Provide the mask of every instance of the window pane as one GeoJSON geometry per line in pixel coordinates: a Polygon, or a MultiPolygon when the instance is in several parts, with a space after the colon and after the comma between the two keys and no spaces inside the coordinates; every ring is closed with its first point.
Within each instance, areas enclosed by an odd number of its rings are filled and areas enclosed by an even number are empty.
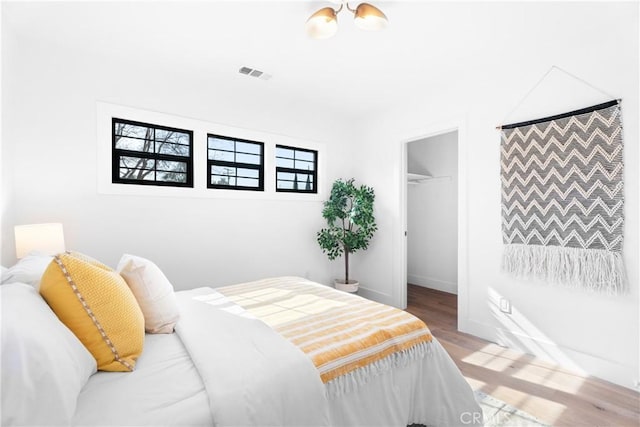
{"type": "Polygon", "coordinates": [[[212,166],[211,170],[211,174],[218,175],[222,175],[235,176],[236,174],[236,168],[221,166],[212,166]]]}
{"type": "Polygon", "coordinates": [[[314,189],[313,178],[313,176],[309,174],[297,174],[298,185],[297,189],[302,190],[309,191],[314,189]]]}
{"type": "Polygon", "coordinates": [[[277,181],[277,188],[282,189],[293,189],[293,182],[291,181],[277,181]]]}
{"type": "Polygon", "coordinates": [[[120,168],[120,179],[139,180],[144,180],[151,181],[155,180],[155,172],[152,170],[140,169],[136,169],[120,168]]]}
{"type": "Polygon", "coordinates": [[[235,187],[238,189],[261,189],[263,185],[262,169],[258,167],[263,164],[263,147],[262,143],[249,141],[242,141],[231,139],[226,139],[212,135],[208,135],[208,157],[210,168],[209,186],[214,185],[218,186],[221,185],[231,188],[235,187]]]}
{"type": "Polygon", "coordinates": [[[291,158],[292,160],[294,157],[294,152],[292,149],[288,149],[280,147],[276,147],[276,156],[279,157],[291,158]]]}
{"type": "Polygon", "coordinates": [[[174,131],[167,130],[161,129],[156,129],[155,135],[155,139],[158,141],[168,142],[168,140],[173,137],[172,136],[174,133],[174,131]]]}
{"type": "Polygon", "coordinates": [[[146,138],[153,139],[153,129],[147,127],[116,122],[115,127],[115,134],[117,135],[133,137],[142,138],[146,138]]]}
{"type": "Polygon", "coordinates": [[[247,154],[237,153],[236,156],[236,162],[241,163],[252,164],[259,165],[261,162],[261,158],[259,155],[247,154]]]}
{"type": "Polygon", "coordinates": [[[293,181],[295,176],[295,174],[293,173],[281,172],[277,172],[277,180],[289,180],[293,181]]]}
{"type": "Polygon", "coordinates": [[[221,151],[213,150],[208,150],[208,159],[210,160],[214,160],[231,162],[235,162],[235,154],[232,152],[221,151]]]}
{"type": "Polygon", "coordinates": [[[142,169],[154,169],[155,165],[155,161],[151,159],[142,158],[126,156],[121,156],[119,164],[121,168],[142,169]]]}
{"type": "Polygon", "coordinates": [[[213,149],[217,149],[230,151],[234,151],[234,141],[230,140],[217,138],[213,137],[209,137],[208,140],[208,148],[213,149]]]}
{"type": "Polygon", "coordinates": [[[261,153],[261,145],[253,143],[241,142],[236,142],[236,151],[239,152],[250,153],[260,155],[261,153]]]}
{"type": "Polygon", "coordinates": [[[152,152],[154,146],[153,141],[149,140],[135,139],[124,137],[116,137],[115,149],[119,149],[143,152],[152,152]]]}
{"type": "Polygon", "coordinates": [[[312,162],[302,161],[296,160],[294,164],[294,168],[296,169],[307,170],[314,170],[314,163],[312,162]]]}
{"type": "Polygon", "coordinates": [[[295,156],[296,160],[301,160],[313,162],[314,160],[314,153],[312,152],[306,151],[296,150],[295,156]]]}
{"type": "Polygon", "coordinates": [[[171,161],[159,160],[157,163],[157,171],[178,172],[186,172],[187,168],[187,164],[183,162],[177,162],[171,161]]]}
{"type": "Polygon", "coordinates": [[[276,191],[311,192],[317,192],[314,181],[314,176],[317,166],[317,152],[313,150],[290,148],[276,146],[276,191]],[[281,170],[286,169],[292,170],[292,173],[281,170]]]}
{"type": "Polygon", "coordinates": [[[224,185],[235,186],[236,184],[236,178],[227,176],[212,175],[211,178],[211,183],[217,185],[224,185]]]}
{"type": "Polygon", "coordinates": [[[259,170],[255,169],[239,168],[237,172],[238,177],[253,178],[259,178],[259,170]]]}
{"type": "Polygon", "coordinates": [[[176,144],[189,145],[190,139],[189,134],[181,132],[165,130],[161,129],[157,129],[155,135],[156,141],[163,142],[167,142],[176,144]]]}
{"type": "Polygon", "coordinates": [[[278,167],[293,168],[294,166],[294,161],[289,159],[277,158],[276,159],[276,166],[278,167]]]}
{"type": "Polygon", "coordinates": [[[251,187],[255,187],[255,188],[259,187],[259,181],[258,179],[244,178],[238,178],[237,181],[238,186],[251,187]]]}
{"type": "Polygon", "coordinates": [[[118,170],[113,172],[112,181],[126,183],[142,180],[161,183],[175,183],[175,186],[192,186],[193,179],[192,134],[186,130],[179,130],[162,129],[157,125],[144,123],[136,124],[125,123],[122,119],[114,119],[113,138],[114,143],[112,155],[118,162],[118,170]]]}
{"type": "Polygon", "coordinates": [[[188,157],[190,153],[190,149],[188,145],[183,145],[168,143],[157,142],[157,149],[159,153],[180,156],[184,157],[188,157]]]}
{"type": "Polygon", "coordinates": [[[168,182],[187,183],[187,177],[186,173],[168,172],[162,172],[158,171],[156,175],[156,181],[168,182]]]}

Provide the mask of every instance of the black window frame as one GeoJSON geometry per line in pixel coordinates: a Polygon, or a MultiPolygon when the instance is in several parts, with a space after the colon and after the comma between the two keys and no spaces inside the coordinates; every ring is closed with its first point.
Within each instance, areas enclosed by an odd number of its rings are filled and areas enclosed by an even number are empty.
{"type": "Polygon", "coordinates": [[[194,184],[194,156],[193,152],[194,144],[193,131],[189,130],[119,118],[112,116],[112,183],[117,184],[150,185],[155,186],[170,187],[193,188],[194,184]],[[189,156],[181,156],[161,153],[136,151],[116,148],[116,123],[119,123],[150,128],[154,128],[154,142],[156,130],[185,133],[189,135],[189,156]],[[177,182],[150,180],[124,179],[120,177],[120,157],[127,157],[127,156],[148,158],[156,161],[155,165],[157,165],[157,161],[179,161],[187,164],[186,173],[186,182],[177,182]]]}
{"type": "MultiPolygon", "coordinates": [[[[214,189],[250,191],[264,191],[265,171],[264,165],[265,161],[265,146],[264,142],[233,137],[222,135],[207,133],[207,141],[206,145],[207,155],[207,188],[214,189]],[[260,148],[260,165],[248,163],[244,163],[236,161],[226,161],[209,159],[209,151],[214,149],[209,149],[209,138],[213,138],[245,143],[258,145],[260,148]],[[238,168],[258,170],[258,187],[231,185],[212,184],[211,179],[212,175],[211,171],[213,166],[231,167],[236,169],[236,173],[235,178],[238,179],[237,170],[238,168]]],[[[237,150],[234,143],[234,151],[222,150],[217,151],[233,152],[234,155],[241,154],[257,155],[254,153],[248,153],[237,150]]],[[[256,179],[252,177],[245,177],[247,178],[256,179]]]]}
{"type": "Polygon", "coordinates": [[[316,194],[318,193],[318,183],[317,179],[318,169],[318,150],[276,144],[275,149],[276,168],[275,179],[275,191],[285,193],[293,193],[316,194]],[[313,161],[314,167],[312,171],[300,169],[277,166],[277,159],[282,157],[277,155],[277,149],[279,148],[292,150],[294,151],[294,155],[293,159],[287,158],[296,161],[295,152],[305,152],[313,154],[313,161]],[[278,172],[291,173],[301,173],[307,175],[312,175],[313,179],[313,187],[311,190],[301,189],[288,189],[278,188],[278,172]]]}

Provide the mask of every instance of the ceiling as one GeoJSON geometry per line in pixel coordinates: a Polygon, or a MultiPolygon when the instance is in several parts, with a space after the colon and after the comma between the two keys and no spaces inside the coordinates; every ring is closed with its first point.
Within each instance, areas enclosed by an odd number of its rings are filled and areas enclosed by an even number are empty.
{"type": "MultiPolygon", "coordinates": [[[[519,68],[527,70],[526,56],[517,54],[522,49],[544,50],[553,43],[554,16],[543,9],[554,6],[549,3],[511,3],[403,1],[370,1],[385,12],[390,22],[389,28],[380,32],[364,32],[354,27],[352,14],[345,10],[338,15],[339,29],[336,36],[327,40],[312,40],[304,32],[304,22],[314,11],[332,3],[297,0],[293,1],[125,2],[3,2],[3,32],[6,28],[17,36],[67,45],[71,48],[127,58],[130,63],[142,62],[188,73],[204,81],[210,80],[251,90],[264,86],[268,92],[290,101],[312,103],[350,118],[382,110],[417,96],[428,97],[463,89],[469,84],[480,84],[489,74],[519,68]],[[249,66],[273,75],[267,82],[238,74],[241,66],[249,66]],[[500,61],[503,51],[512,51],[511,61],[500,61]]],[[[590,3],[573,3],[588,16],[590,3]]],[[[534,69],[531,75],[540,76],[540,70],[534,69]]]]}

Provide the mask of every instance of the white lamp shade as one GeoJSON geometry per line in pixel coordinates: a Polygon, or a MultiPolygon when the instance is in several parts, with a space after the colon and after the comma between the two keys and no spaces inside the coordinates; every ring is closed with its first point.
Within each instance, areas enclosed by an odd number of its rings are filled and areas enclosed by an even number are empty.
{"type": "Polygon", "coordinates": [[[325,7],[314,13],[307,21],[305,26],[307,34],[314,39],[324,39],[329,38],[336,34],[338,28],[336,12],[332,7],[325,7]]]}
{"type": "Polygon", "coordinates": [[[30,252],[35,251],[49,255],[53,255],[65,251],[63,228],[62,224],[58,223],[41,224],[19,225],[14,228],[15,235],[16,253],[17,258],[22,258],[30,252]]]}
{"type": "Polygon", "coordinates": [[[361,29],[369,31],[374,31],[381,30],[387,27],[388,23],[386,15],[379,9],[367,3],[362,3],[356,8],[355,17],[355,24],[361,29]]]}

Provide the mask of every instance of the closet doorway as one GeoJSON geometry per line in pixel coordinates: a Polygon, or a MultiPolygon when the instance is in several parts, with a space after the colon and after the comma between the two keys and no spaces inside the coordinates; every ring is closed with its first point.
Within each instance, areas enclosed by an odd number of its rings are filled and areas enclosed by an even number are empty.
{"type": "Polygon", "coordinates": [[[458,177],[459,133],[455,130],[407,142],[407,186],[406,201],[407,247],[406,258],[408,298],[423,298],[430,293],[421,288],[458,295],[458,177]]]}

